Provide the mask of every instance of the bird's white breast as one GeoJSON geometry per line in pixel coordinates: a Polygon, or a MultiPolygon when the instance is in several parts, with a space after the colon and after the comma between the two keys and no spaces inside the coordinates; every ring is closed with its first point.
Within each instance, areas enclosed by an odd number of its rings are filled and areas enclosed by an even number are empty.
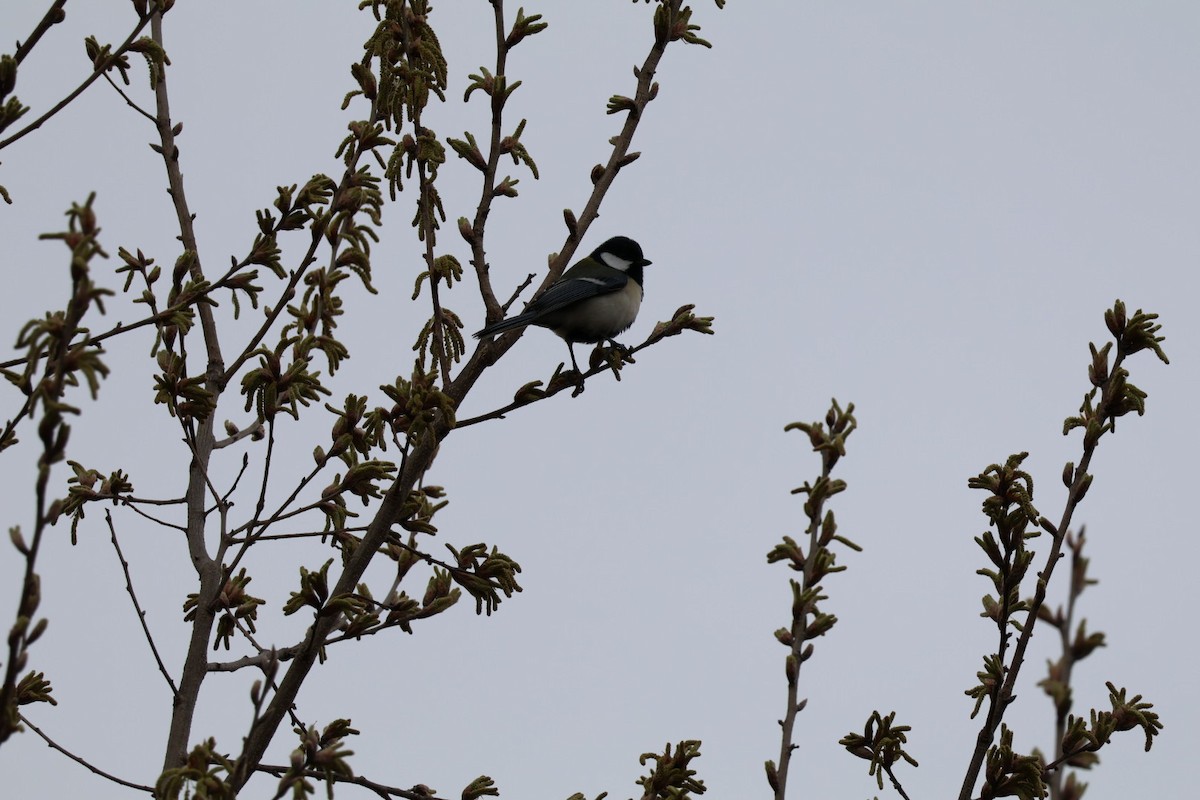
{"type": "Polygon", "coordinates": [[[639,311],[643,293],[642,287],[631,279],[621,290],[582,301],[571,309],[569,324],[558,324],[551,329],[559,336],[570,341],[593,343],[612,338],[627,330],[634,322],[639,311]]]}

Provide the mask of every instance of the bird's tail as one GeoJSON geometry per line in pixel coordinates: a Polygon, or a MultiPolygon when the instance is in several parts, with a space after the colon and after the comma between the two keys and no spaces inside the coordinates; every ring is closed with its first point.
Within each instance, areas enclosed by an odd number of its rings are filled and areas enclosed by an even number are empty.
{"type": "Polygon", "coordinates": [[[478,339],[495,335],[527,326],[533,321],[535,315],[525,313],[506,319],[502,320],[487,326],[472,335],[478,339]]]}

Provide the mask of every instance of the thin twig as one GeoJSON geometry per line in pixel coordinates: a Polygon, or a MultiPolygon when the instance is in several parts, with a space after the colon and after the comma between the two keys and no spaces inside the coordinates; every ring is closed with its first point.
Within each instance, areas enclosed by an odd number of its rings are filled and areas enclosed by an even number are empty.
{"type": "Polygon", "coordinates": [[[42,37],[53,25],[62,21],[66,14],[61,10],[68,0],[56,0],[51,6],[25,41],[18,44],[14,59],[18,65],[26,58],[42,37]]]}
{"type": "MultiPolygon", "coordinates": [[[[1060,643],[1062,651],[1061,670],[1057,678],[1069,692],[1073,668],[1076,662],[1071,642],[1071,636],[1074,624],[1076,602],[1086,585],[1086,575],[1083,583],[1076,587],[1074,577],[1079,565],[1086,539],[1086,530],[1081,527],[1078,537],[1074,537],[1069,531],[1066,535],[1066,543],[1072,554],[1072,581],[1068,593],[1067,606],[1064,617],[1059,620],[1060,643]]],[[[1057,800],[1061,795],[1064,771],[1056,769],[1059,763],[1067,759],[1063,752],[1063,739],[1065,735],[1067,722],[1071,710],[1069,703],[1060,708],[1056,702],[1055,750],[1056,760],[1045,766],[1044,771],[1050,773],[1050,798],[1057,800]]]]}
{"type": "Polygon", "coordinates": [[[536,273],[529,273],[526,278],[514,291],[512,295],[501,307],[502,314],[507,314],[508,310],[512,305],[532,282],[536,278],[536,273]]]}
{"type": "Polygon", "coordinates": [[[237,488],[249,465],[249,454],[243,453],[242,463],[238,473],[226,493],[222,497],[216,508],[223,509],[228,509],[231,505],[230,498],[237,488]]]}
{"type": "MultiPolygon", "coordinates": [[[[455,428],[460,429],[486,421],[494,419],[502,419],[510,412],[549,398],[568,388],[575,388],[579,385],[575,382],[566,382],[555,385],[552,378],[551,386],[541,394],[513,401],[502,407],[478,416],[456,421],[455,428]]],[[[638,345],[626,350],[626,355],[632,355],[660,341],[666,337],[656,336],[652,334],[650,338],[638,345]]],[[[596,367],[588,370],[579,377],[581,381],[604,372],[612,370],[612,365],[606,362],[596,367]]],[[[560,363],[560,368],[565,367],[565,363],[560,363]]]]}
{"type": "MultiPolygon", "coordinates": [[[[247,542],[254,541],[253,530],[254,524],[260,519],[265,506],[271,467],[273,460],[275,437],[274,418],[268,420],[267,429],[267,437],[266,451],[263,462],[263,472],[260,484],[260,489],[253,517],[247,528],[247,542]]],[[[315,475],[321,465],[318,465],[309,475],[315,475]]],[[[290,503],[292,499],[298,495],[298,489],[288,501],[290,503]]],[[[302,480],[299,488],[306,484],[302,480]]]]}
{"type": "MultiPolygon", "coordinates": [[[[30,392],[17,413],[6,424],[3,432],[0,436],[0,441],[10,441],[13,437],[15,431],[17,427],[32,410],[37,394],[36,392],[30,392]]],[[[6,368],[0,364],[0,369],[6,368]]]]}
{"type": "MultiPolygon", "coordinates": [[[[308,531],[279,534],[257,535],[252,538],[254,543],[266,541],[311,538],[323,538],[331,535],[330,529],[308,531]]],[[[339,532],[350,533],[361,532],[367,530],[367,526],[353,526],[349,527],[339,528],[339,532]]],[[[247,539],[231,537],[230,544],[243,544],[247,539]]]]}
{"type": "Polygon", "coordinates": [[[134,783],[120,778],[93,765],[82,758],[67,750],[53,740],[49,736],[22,714],[18,715],[22,723],[27,726],[46,742],[48,746],[66,756],[77,763],[83,766],[93,773],[113,782],[123,786],[153,794],[154,787],[134,783]]]}
{"type": "Polygon", "coordinates": [[[248,359],[252,357],[266,335],[271,329],[280,315],[286,310],[288,301],[292,298],[307,269],[315,260],[315,252],[323,238],[324,226],[314,224],[313,236],[308,250],[301,262],[301,266],[292,272],[288,283],[282,292],[277,302],[266,315],[263,322],[239,355],[225,372],[221,380],[224,385],[228,385],[248,359]]]}
{"type": "Polygon", "coordinates": [[[235,541],[232,537],[243,531],[247,532],[244,538],[236,541],[241,543],[239,550],[231,562],[228,569],[232,571],[245,555],[249,546],[256,542],[270,526],[280,521],[309,512],[320,507],[328,498],[324,498],[289,512],[284,511],[299,495],[306,486],[324,469],[330,459],[326,459],[311,470],[309,474],[302,479],[269,519],[260,523],[259,518],[260,511],[256,511],[253,519],[234,529],[229,540],[231,546],[235,541]],[[256,527],[259,533],[254,533],[256,527]]]}
{"type": "MultiPolygon", "coordinates": [[[[347,783],[361,786],[374,792],[381,797],[386,798],[398,797],[404,800],[444,800],[432,794],[412,789],[407,790],[381,784],[360,776],[348,776],[328,775],[324,772],[319,772],[312,770],[307,770],[302,773],[307,777],[323,781],[328,778],[338,783],[347,783]]],[[[272,775],[280,778],[292,771],[290,767],[271,765],[263,765],[257,766],[256,771],[272,775]]]]}
{"type": "Polygon", "coordinates": [[[119,543],[110,511],[106,509],[105,514],[107,525],[110,531],[110,537],[125,577],[127,593],[130,597],[146,639],[151,650],[159,670],[171,690],[173,696],[178,696],[178,688],[168,672],[156,646],[146,620],[146,613],[141,607],[133,587],[128,563],[124,556],[119,543]]]}
{"type": "Polygon", "coordinates": [[[215,441],[213,437],[213,423],[215,410],[200,423],[206,444],[201,443],[200,436],[194,429],[194,420],[180,417],[181,426],[184,434],[183,441],[191,453],[193,468],[202,464],[203,468],[197,470],[197,477],[201,480],[203,485],[199,492],[200,497],[194,498],[190,495],[186,498],[186,503],[199,502],[200,513],[207,515],[203,501],[203,488],[207,489],[217,507],[222,504],[222,494],[210,476],[207,468],[215,441]]]}
{"type": "Polygon", "coordinates": [[[183,498],[160,499],[152,498],[146,498],[124,495],[120,495],[119,498],[115,496],[113,499],[119,499],[124,503],[130,505],[139,504],[163,506],[172,505],[181,505],[187,501],[183,498]]]}
{"type": "MultiPolygon", "coordinates": [[[[222,279],[210,285],[202,291],[194,295],[188,302],[174,305],[129,324],[120,323],[103,333],[88,337],[74,344],[77,346],[97,346],[106,340],[149,325],[156,325],[169,319],[193,306],[201,305],[201,300],[219,289],[226,288],[226,282],[237,270],[232,268],[222,279]]],[[[29,355],[0,362],[0,369],[9,369],[27,364],[30,359],[29,355]]]]}
{"type": "Polygon", "coordinates": [[[140,516],[160,526],[176,530],[186,534],[186,527],[161,519],[142,510],[135,505],[130,503],[123,503],[124,506],[140,516]]]}
{"type": "Polygon", "coordinates": [[[33,131],[38,129],[47,121],[62,110],[81,94],[113,65],[126,51],[153,16],[153,14],[145,17],[141,17],[133,30],[122,44],[112,52],[104,62],[97,66],[89,76],[75,89],[54,106],[28,125],[9,137],[0,141],[0,150],[17,141],[33,131]]]}
{"type": "Polygon", "coordinates": [[[145,117],[152,123],[156,121],[154,116],[148,112],[139,105],[114,81],[110,75],[106,72],[104,78],[114,90],[118,92],[128,105],[140,114],[145,117]]]}
{"type": "MultiPolygon", "coordinates": [[[[240,620],[235,617],[234,622],[239,631],[245,638],[259,653],[264,659],[261,667],[265,678],[272,690],[278,691],[278,686],[275,680],[276,669],[270,668],[270,664],[279,661],[278,652],[272,648],[264,648],[258,643],[253,634],[240,620]]],[[[303,728],[303,724],[296,712],[296,708],[295,704],[287,711],[295,728],[303,728]]]]}
{"type": "Polygon", "coordinates": [[[882,766],[891,781],[894,788],[903,799],[904,800],[911,800],[905,792],[902,786],[894,774],[890,766],[882,766]]]}
{"type": "MultiPolygon", "coordinates": [[[[777,768],[774,797],[778,800],[785,800],[792,754],[798,747],[794,741],[794,728],[797,717],[807,702],[799,700],[799,687],[801,671],[806,658],[805,651],[807,645],[810,649],[806,635],[809,619],[809,611],[805,607],[794,613],[790,630],[791,640],[790,660],[794,661],[794,668],[788,672],[786,710],[783,719],[779,721],[781,732],[780,754],[777,768]]],[[[812,588],[817,559],[823,554],[818,539],[823,523],[823,501],[810,500],[805,505],[810,520],[806,531],[809,536],[800,584],[802,594],[812,588]]],[[[824,458],[821,478],[828,479],[833,465],[824,458]]]]}
{"type": "MultiPolygon", "coordinates": [[[[487,163],[483,172],[480,198],[470,232],[469,242],[472,249],[472,263],[475,268],[480,295],[484,302],[486,318],[499,320],[503,315],[503,310],[498,308],[497,300],[491,283],[484,241],[486,222],[495,196],[495,181],[501,153],[502,123],[504,96],[492,97],[490,135],[487,163]]],[[[496,56],[494,74],[497,78],[506,77],[506,62],[508,49],[502,0],[493,0],[493,9],[496,56]]]]}

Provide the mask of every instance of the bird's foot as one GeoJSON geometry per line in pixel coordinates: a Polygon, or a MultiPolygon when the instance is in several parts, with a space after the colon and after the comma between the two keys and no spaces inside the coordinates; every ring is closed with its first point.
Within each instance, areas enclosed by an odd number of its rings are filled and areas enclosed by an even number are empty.
{"type": "Polygon", "coordinates": [[[572,397],[576,397],[584,391],[585,376],[576,364],[570,369],[566,369],[566,364],[560,363],[551,378],[547,390],[550,394],[565,389],[568,385],[573,386],[572,397]]]}
{"type": "Polygon", "coordinates": [[[610,348],[617,351],[621,356],[623,360],[633,363],[632,350],[628,347],[610,338],[609,343],[610,348]]]}
{"type": "Polygon", "coordinates": [[[595,370],[605,366],[610,368],[616,380],[621,381],[620,371],[626,363],[634,363],[631,349],[613,340],[608,340],[608,347],[598,343],[590,355],[589,365],[595,370]]]}
{"type": "Polygon", "coordinates": [[[572,397],[578,397],[585,389],[585,380],[584,373],[579,369],[578,365],[573,363],[574,368],[573,371],[575,376],[576,382],[574,390],[572,392],[572,397]]]}

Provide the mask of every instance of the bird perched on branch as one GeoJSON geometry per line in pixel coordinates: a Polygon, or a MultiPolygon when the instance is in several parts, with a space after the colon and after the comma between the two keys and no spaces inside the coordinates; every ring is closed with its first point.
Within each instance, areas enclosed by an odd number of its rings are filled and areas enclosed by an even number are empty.
{"type": "Polygon", "coordinates": [[[589,255],[572,266],[554,283],[532,301],[521,314],[490,324],[474,334],[475,338],[488,337],[531,325],[547,328],[567,342],[574,370],[582,376],[573,351],[573,343],[598,343],[615,337],[629,328],[635,320],[643,297],[643,268],[653,263],[644,258],[641,247],[629,237],[617,236],[606,241],[589,255]]]}

